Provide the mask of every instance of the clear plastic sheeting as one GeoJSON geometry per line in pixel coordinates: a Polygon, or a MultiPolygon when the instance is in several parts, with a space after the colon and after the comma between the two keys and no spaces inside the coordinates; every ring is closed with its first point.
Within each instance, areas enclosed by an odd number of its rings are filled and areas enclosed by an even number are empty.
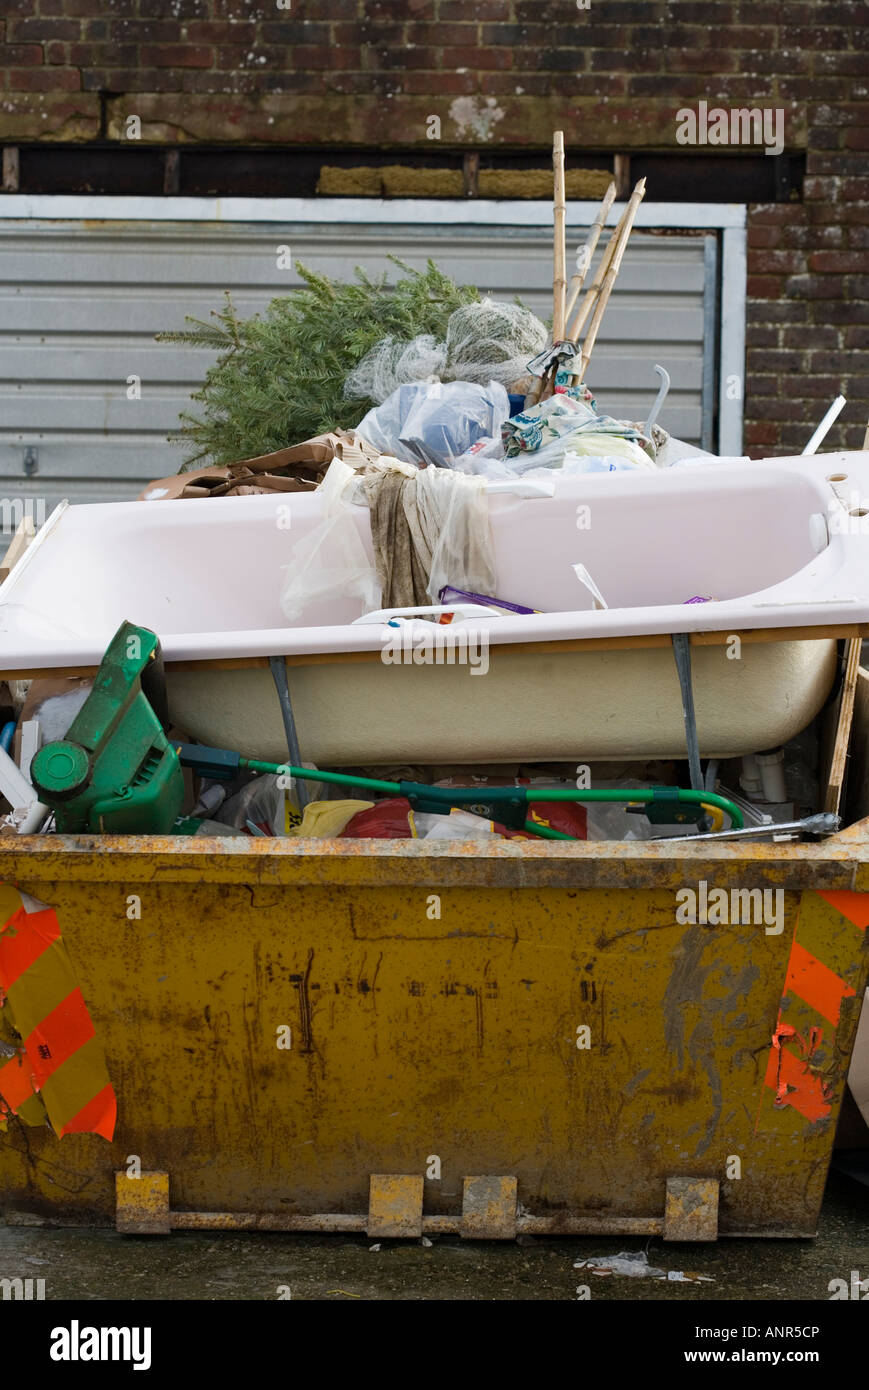
{"type": "Polygon", "coordinates": [[[410,340],[401,340],[390,334],[375,345],[348,376],[344,387],[345,395],[351,399],[370,400],[382,405],[399,386],[422,382],[469,382],[485,385],[493,380],[510,389],[526,391],[533,380],[527,369],[528,361],[539,354],[548,343],[548,331],[540,319],[525,307],[485,298],[457,308],[448,320],[445,340],[440,342],[431,335],[420,335],[410,340]]]}
{"type": "Polygon", "coordinates": [[[330,599],[339,594],[360,599],[362,612],[378,608],[380,604],[380,587],[375,568],[368,556],[357,528],[356,514],[347,496],[357,488],[358,476],[354,469],[336,459],[331,465],[320,487],[325,513],[323,521],[293,546],[291,562],[284,567],[285,577],[280,599],[281,610],[290,623],[297,622],[308,607],[315,602],[330,599]]]}
{"type": "Polygon", "coordinates": [[[419,382],[398,387],[388,399],[368,412],[355,432],[380,452],[410,463],[449,468],[479,441],[498,436],[502,425],[509,417],[509,398],[503,385],[496,381],[483,385],[457,380],[448,384],[419,382]]]}
{"type": "Polygon", "coordinates": [[[438,602],[440,591],[448,584],[471,588],[476,592],[494,593],[497,585],[484,479],[472,478],[458,472],[427,469],[419,472],[415,480],[412,503],[405,490],[405,512],[411,504],[417,515],[407,515],[416,546],[422,543],[430,550],[428,592],[434,603],[438,602]]]}

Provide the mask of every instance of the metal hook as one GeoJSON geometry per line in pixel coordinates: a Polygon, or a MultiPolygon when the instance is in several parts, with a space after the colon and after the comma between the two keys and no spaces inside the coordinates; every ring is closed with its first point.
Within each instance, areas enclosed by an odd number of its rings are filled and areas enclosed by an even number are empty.
{"type": "Polygon", "coordinates": [[[644,426],[643,431],[645,438],[651,439],[651,433],[670,388],[671,381],[668,371],[656,363],[654,369],[659,378],[661,383],[656,397],[644,426]]]}

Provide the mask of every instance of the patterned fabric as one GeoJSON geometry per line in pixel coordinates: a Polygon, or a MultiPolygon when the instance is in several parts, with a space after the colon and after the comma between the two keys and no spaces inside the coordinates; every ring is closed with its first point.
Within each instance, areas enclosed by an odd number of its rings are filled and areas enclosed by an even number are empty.
{"type": "MultiPolygon", "coordinates": [[[[506,421],[502,426],[502,440],[507,458],[514,458],[524,452],[536,452],[551,444],[562,440],[567,450],[575,437],[582,434],[609,435],[636,443],[642,441],[643,435],[635,426],[601,415],[585,400],[578,399],[571,393],[561,392],[506,421]]],[[[585,387],[572,389],[585,391],[585,387]]]]}

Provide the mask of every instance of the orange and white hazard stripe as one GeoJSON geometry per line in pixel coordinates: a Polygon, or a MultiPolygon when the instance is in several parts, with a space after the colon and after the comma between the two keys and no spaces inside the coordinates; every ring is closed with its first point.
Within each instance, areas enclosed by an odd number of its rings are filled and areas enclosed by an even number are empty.
{"type": "Polygon", "coordinates": [[[869,894],[846,891],[804,893],[791,949],[765,1076],[765,1087],[773,1089],[776,1109],[791,1107],[811,1123],[830,1117],[841,1079],[833,1057],[841,1043],[838,1033],[843,1003],[856,994],[846,977],[860,977],[859,961],[866,946],[865,935],[869,920],[869,894]]]}
{"type": "Polygon", "coordinates": [[[118,1107],[100,1044],[65,947],[54,910],[5,883],[0,883],[0,1003],[2,1014],[20,1041],[13,1055],[0,1064],[0,1110],[17,1114],[26,1124],[50,1123],[58,1137],[71,1133],[91,1132],[112,1140],[118,1107]]]}

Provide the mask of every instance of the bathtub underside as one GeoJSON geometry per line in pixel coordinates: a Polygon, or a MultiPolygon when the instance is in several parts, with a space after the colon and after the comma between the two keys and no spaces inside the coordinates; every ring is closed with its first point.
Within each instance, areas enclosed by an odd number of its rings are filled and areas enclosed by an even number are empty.
{"type": "MultiPolygon", "coordinates": [[[[668,648],[537,654],[531,645],[519,652],[490,647],[487,663],[446,665],[384,664],[379,658],[287,668],[302,757],[321,766],[423,763],[665,758],[686,756],[683,712],[674,659],[668,648]]],[[[739,658],[729,659],[727,646],[694,647],[692,654],[695,701],[701,756],[723,758],[777,747],[805,728],[825,703],[837,670],[835,640],[743,644],[739,658]]],[[[273,762],[287,759],[287,747],[275,688],[268,668],[168,671],[170,709],[176,725],[200,741],[273,762]]]]}

